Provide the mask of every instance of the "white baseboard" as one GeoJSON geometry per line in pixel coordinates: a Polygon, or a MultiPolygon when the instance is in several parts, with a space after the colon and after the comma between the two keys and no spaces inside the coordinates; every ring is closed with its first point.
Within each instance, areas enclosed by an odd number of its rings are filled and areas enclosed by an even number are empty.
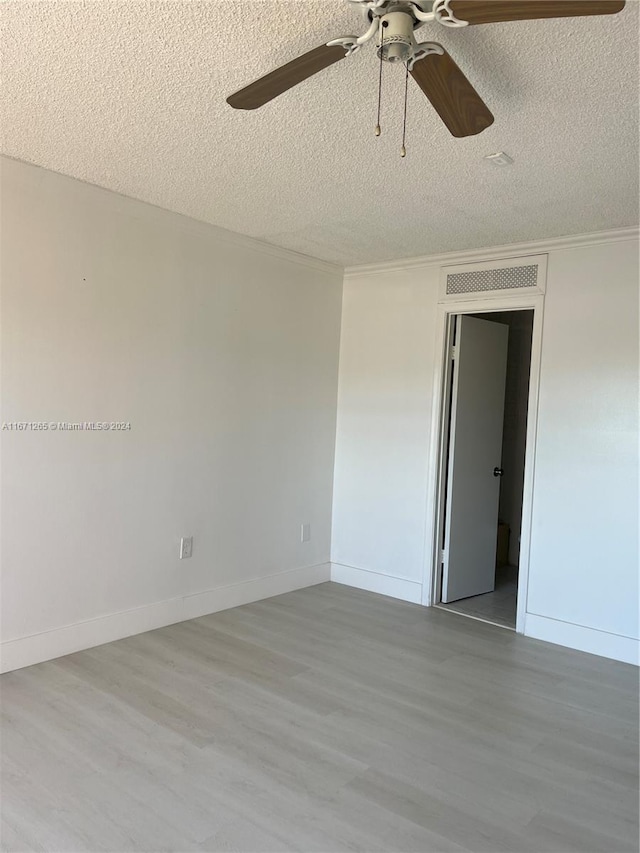
{"type": "Polygon", "coordinates": [[[605,632],[598,630],[537,615],[526,613],[524,635],[534,638],[597,655],[636,665],[640,665],[640,641],[635,639],[605,632]]]}
{"type": "Polygon", "coordinates": [[[183,621],[289,592],[331,580],[330,579],[330,563],[324,563],[276,574],[214,589],[185,597],[183,621]]]}
{"type": "Polygon", "coordinates": [[[0,672],[7,672],[175,623],[267,598],[330,580],[331,571],[329,562],[292,570],[161,602],[130,610],[115,613],[37,634],[4,642],[0,646],[0,672]]]}
{"type": "Polygon", "coordinates": [[[331,563],[331,580],[335,582],[384,595],[415,603],[421,604],[422,587],[421,583],[388,575],[384,575],[374,572],[337,563],[331,563]]]}

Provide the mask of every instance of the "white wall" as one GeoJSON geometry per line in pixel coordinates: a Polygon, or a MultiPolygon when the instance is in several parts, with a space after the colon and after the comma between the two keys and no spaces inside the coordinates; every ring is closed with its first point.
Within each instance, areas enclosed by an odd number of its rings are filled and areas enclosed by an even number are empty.
{"type": "Polygon", "coordinates": [[[2,421],[131,421],[130,432],[2,431],[2,632],[4,668],[10,668],[134,632],[328,578],[342,271],[250,241],[32,166],[2,160],[2,421]],[[179,536],[194,535],[193,559],[178,560],[179,536]],[[311,523],[311,542],[300,543],[300,524],[311,523]]]}
{"type": "Polygon", "coordinates": [[[550,256],[548,291],[545,300],[530,576],[527,606],[529,628],[544,638],[557,622],[559,630],[572,625],[624,638],[638,638],[638,290],[638,241],[556,252],[550,256]]]}
{"type": "MultiPolygon", "coordinates": [[[[549,269],[545,301],[539,415],[535,461],[534,508],[526,634],[626,660],[638,659],[638,240],[630,235],[622,239],[549,243],[549,269]]],[[[427,491],[431,417],[439,265],[433,260],[347,272],[344,285],[333,524],[332,566],[333,578],[410,600],[420,600],[427,519],[427,491]]],[[[544,244],[522,248],[522,255],[546,251],[544,244]]],[[[468,252],[463,262],[477,260],[468,252]]]]}
{"type": "Polygon", "coordinates": [[[336,459],[334,491],[332,558],[333,578],[413,601],[420,602],[425,553],[425,511],[432,398],[431,388],[434,365],[434,320],[437,298],[438,269],[351,276],[344,282],[336,459]]]}

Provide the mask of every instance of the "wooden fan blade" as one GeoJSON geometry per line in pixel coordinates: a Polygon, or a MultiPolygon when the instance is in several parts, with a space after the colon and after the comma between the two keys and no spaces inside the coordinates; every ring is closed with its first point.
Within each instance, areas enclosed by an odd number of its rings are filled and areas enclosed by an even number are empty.
{"type": "Polygon", "coordinates": [[[348,51],[342,46],[329,46],[324,44],[302,55],[288,63],[262,77],[227,98],[227,104],[236,109],[252,110],[259,107],[296,85],[345,57],[348,51]]]}
{"type": "Polygon", "coordinates": [[[480,133],[494,122],[494,117],[474,88],[449,54],[445,51],[442,55],[430,54],[415,63],[411,71],[412,76],[429,100],[453,136],[458,137],[466,137],[480,133]]]}
{"type": "Polygon", "coordinates": [[[549,18],[615,14],[621,11],[625,5],[624,0],[450,0],[449,7],[457,18],[472,25],[478,24],[549,18]]]}

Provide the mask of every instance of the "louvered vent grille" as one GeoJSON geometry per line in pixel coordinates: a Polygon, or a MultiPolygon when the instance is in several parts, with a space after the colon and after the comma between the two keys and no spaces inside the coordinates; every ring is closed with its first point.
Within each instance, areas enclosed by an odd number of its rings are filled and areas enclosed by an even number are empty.
{"type": "Polygon", "coordinates": [[[454,294],[490,291],[509,289],[536,287],[538,278],[538,264],[523,266],[517,266],[495,269],[490,269],[448,274],[447,278],[446,291],[447,295],[454,294]]]}

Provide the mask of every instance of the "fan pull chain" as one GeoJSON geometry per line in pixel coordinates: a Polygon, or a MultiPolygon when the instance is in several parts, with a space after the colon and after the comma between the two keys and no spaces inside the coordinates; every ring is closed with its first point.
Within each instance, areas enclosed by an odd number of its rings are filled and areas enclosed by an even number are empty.
{"type": "Polygon", "coordinates": [[[380,123],[381,111],[382,78],[383,62],[383,54],[382,50],[383,36],[383,30],[384,22],[381,21],[380,32],[380,53],[379,76],[378,106],[377,115],[377,124],[375,130],[375,134],[378,138],[381,134],[381,127],[380,123]]]}
{"type": "Polygon", "coordinates": [[[403,127],[402,143],[400,155],[403,159],[406,155],[406,150],[405,146],[406,136],[407,108],[408,86],[408,80],[409,70],[408,63],[405,63],[406,72],[405,77],[405,89],[404,104],[403,127]]]}

